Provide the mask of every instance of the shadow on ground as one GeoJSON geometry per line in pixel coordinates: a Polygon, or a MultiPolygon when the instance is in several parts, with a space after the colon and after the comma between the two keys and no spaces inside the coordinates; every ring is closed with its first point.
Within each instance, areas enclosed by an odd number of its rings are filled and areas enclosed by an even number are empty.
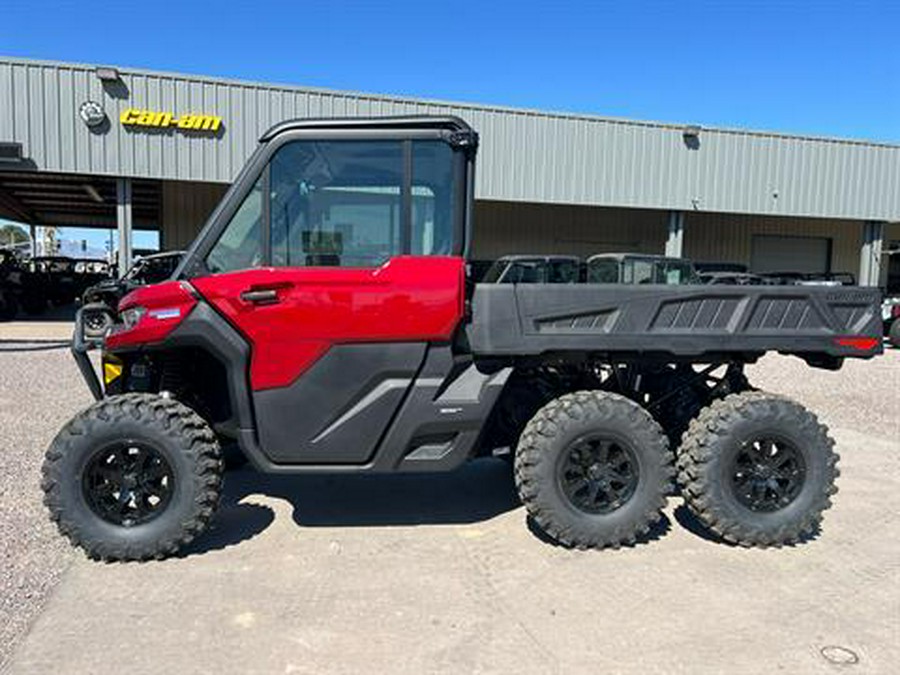
{"type": "MultiPolygon", "coordinates": [[[[686,530],[696,536],[710,542],[731,547],[738,547],[740,545],[725,539],[706,527],[685,505],[681,504],[675,508],[673,515],[678,524],[686,530]]],[[[812,530],[812,531],[801,536],[797,541],[783,545],[789,547],[801,545],[814,541],[819,538],[821,531],[821,527],[817,523],[812,530]]]]}
{"type": "Polygon", "coordinates": [[[459,469],[449,473],[426,474],[336,475],[267,475],[245,468],[227,473],[222,501],[212,528],[183,551],[186,556],[225,548],[250,539],[264,531],[274,520],[274,513],[268,506],[241,502],[248,495],[262,495],[285,500],[292,505],[294,523],[303,527],[399,526],[429,524],[468,524],[483,521],[512,510],[519,506],[508,463],[494,458],[469,462],[459,469]]]}
{"type": "MultiPolygon", "coordinates": [[[[274,520],[274,513],[269,506],[243,501],[249,495],[262,495],[286,501],[292,505],[294,523],[302,527],[401,526],[435,524],[469,524],[484,521],[518,508],[520,503],[515,491],[509,464],[497,459],[484,459],[469,463],[454,472],[433,474],[329,475],[271,475],[259,473],[247,467],[227,474],[221,506],[210,530],[182,551],[185,556],[223,549],[250,539],[264,531],[274,520]]],[[[708,529],[682,503],[673,510],[674,521],[690,533],[712,543],[735,546],[708,529]]],[[[671,519],[664,515],[629,547],[650,543],[667,535],[674,525],[671,519]]],[[[559,545],[542,531],[529,517],[526,524],[535,537],[548,544],[559,545]]],[[[819,528],[795,543],[801,545],[818,538],[819,528]]]]}

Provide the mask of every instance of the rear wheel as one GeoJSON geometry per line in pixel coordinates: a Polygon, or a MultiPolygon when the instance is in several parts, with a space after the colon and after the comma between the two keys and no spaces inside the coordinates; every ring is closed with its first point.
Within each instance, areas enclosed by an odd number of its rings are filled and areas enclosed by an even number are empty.
{"type": "Polygon", "coordinates": [[[833,450],[834,442],[814,415],[796,402],[764,392],[743,392],[712,403],[691,424],[683,439],[678,456],[679,480],[687,507],[707,527],[725,540],[747,546],[775,546],[796,542],[815,532],[836,488],[834,482],[839,472],[836,466],[839,457],[833,450]]]}
{"type": "Polygon", "coordinates": [[[523,431],[515,456],[515,479],[519,494],[528,512],[540,528],[553,539],[566,546],[581,548],[597,548],[631,543],[661,517],[673,471],[666,436],[651,415],[635,403],[617,394],[597,391],[582,391],[559,397],[540,409],[523,431]]]}
{"type": "Polygon", "coordinates": [[[219,500],[223,472],[219,446],[211,429],[195,412],[171,398],[152,394],[129,394],[107,398],[84,410],[65,426],[48,449],[43,466],[44,500],[61,533],[93,558],[107,560],[142,560],[170,556],[203,532],[211,520],[219,500]]]}

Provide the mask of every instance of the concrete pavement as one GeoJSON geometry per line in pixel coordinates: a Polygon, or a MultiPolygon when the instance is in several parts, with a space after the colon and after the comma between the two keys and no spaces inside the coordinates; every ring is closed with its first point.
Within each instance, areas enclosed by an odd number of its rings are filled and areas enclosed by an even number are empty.
{"type": "Polygon", "coordinates": [[[644,543],[624,550],[572,552],[548,544],[529,529],[503,462],[485,459],[450,475],[366,477],[271,477],[244,470],[228,475],[225,501],[213,529],[180,558],[144,564],[96,564],[78,554],[10,662],[10,673],[407,673],[762,673],[895,673],[900,671],[900,392],[900,350],[878,360],[848,364],[840,373],[813,372],[798,360],[771,356],[750,371],[753,383],[790,394],[819,411],[835,436],[841,459],[840,491],[818,537],[804,544],[779,550],[744,549],[713,541],[673,496],[665,520],[644,543]]]}
{"type": "Polygon", "coordinates": [[[834,431],[844,459],[841,492],[818,540],[783,550],[746,550],[710,541],[675,497],[652,541],[621,551],[570,552],[543,542],[527,528],[502,463],[488,460],[451,476],[370,478],[271,478],[244,471],[233,474],[216,530],[180,559],[139,565],[101,565],[78,559],[27,638],[12,666],[11,673],[179,672],[254,673],[592,672],[681,673],[837,672],[822,651],[836,661],[858,659],[846,672],[893,673],[900,667],[900,558],[898,554],[898,443],[849,431],[834,431]]]}

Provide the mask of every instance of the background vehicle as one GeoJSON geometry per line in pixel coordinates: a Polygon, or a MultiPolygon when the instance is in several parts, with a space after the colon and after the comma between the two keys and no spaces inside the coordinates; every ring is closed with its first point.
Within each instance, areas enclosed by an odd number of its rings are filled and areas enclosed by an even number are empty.
{"type": "Polygon", "coordinates": [[[473,173],[478,136],[457,117],[290,121],[269,130],[169,282],[136,288],[120,301],[118,322],[102,341],[102,386],[90,362],[80,313],[72,352],[97,402],[63,428],[46,453],[42,483],[48,508],[61,532],[95,558],[128,560],[168,556],[203,531],[214,515],[223,479],[221,444],[234,442],[259,471],[279,473],[357,473],[447,471],[470,459],[513,449],[514,483],[535,524],[563,545],[582,549],[631,543],[659,519],[675,474],[688,507],[711,531],[732,542],[763,547],[798,541],[816,529],[835,489],[837,456],[826,430],[808,410],[781,396],[754,391],[742,369],[771,349],[797,356],[816,367],[838,369],[845,358],[874,356],[882,350],[879,291],[871,289],[685,285],[692,267],[686,261],[650,260],[650,283],[638,284],[639,259],[627,284],[469,283],[465,255],[473,224],[473,173]]]}
{"type": "Polygon", "coordinates": [[[582,280],[581,260],[576,256],[547,256],[525,255],[511,255],[502,257],[495,261],[481,279],[485,283],[576,283],[582,280]]]}
{"type": "Polygon", "coordinates": [[[46,308],[46,302],[44,276],[35,274],[31,271],[27,263],[23,263],[13,251],[0,249],[0,295],[2,295],[0,314],[7,320],[14,318],[19,310],[23,310],[26,314],[33,315],[40,313],[46,308]]]}
{"type": "Polygon", "coordinates": [[[785,271],[787,272],[764,273],[766,274],[760,275],[769,280],[769,283],[780,285],[809,285],[832,286],[851,286],[856,284],[856,280],[854,275],[850,273],[806,273],[785,271]]]}
{"type": "Polygon", "coordinates": [[[173,251],[147,255],[138,259],[121,279],[107,277],[86,289],[80,299],[83,307],[82,318],[85,334],[89,338],[101,337],[113,323],[119,300],[132,290],[143,285],[162,282],[170,278],[184,255],[184,251],[173,251]]]}
{"type": "Polygon", "coordinates": [[[90,259],[75,259],[74,264],[75,291],[76,299],[80,299],[86,290],[95,285],[111,278],[112,272],[110,264],[104,260],[90,259]]]}
{"type": "Polygon", "coordinates": [[[78,292],[76,281],[75,260],[71,258],[58,256],[34,257],[26,264],[30,273],[27,283],[33,287],[35,295],[43,299],[41,304],[45,306],[48,301],[55,306],[62,306],[74,302],[78,292]]]}
{"type": "Polygon", "coordinates": [[[703,262],[693,262],[695,269],[699,274],[723,272],[724,273],[749,273],[748,265],[742,263],[724,262],[713,262],[705,261],[703,262]]]}
{"type": "Polygon", "coordinates": [[[900,347],[900,297],[889,297],[884,299],[882,306],[883,332],[888,338],[891,344],[895,347],[900,347]]]}
{"type": "Polygon", "coordinates": [[[0,321],[12,320],[17,314],[19,307],[19,299],[21,292],[21,278],[22,272],[18,259],[13,251],[0,249],[0,321]]]}
{"type": "Polygon", "coordinates": [[[714,285],[770,285],[770,280],[762,276],[746,272],[700,272],[697,277],[700,283],[714,285]]]}
{"type": "Polygon", "coordinates": [[[691,262],[687,259],[645,254],[625,253],[596,254],[587,259],[587,283],[640,284],[656,284],[677,285],[698,283],[697,275],[691,262]]]}

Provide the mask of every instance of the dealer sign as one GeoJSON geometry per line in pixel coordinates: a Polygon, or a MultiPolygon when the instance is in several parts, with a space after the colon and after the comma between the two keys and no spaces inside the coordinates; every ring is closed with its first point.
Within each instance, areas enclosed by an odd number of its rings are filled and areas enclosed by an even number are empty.
{"type": "Polygon", "coordinates": [[[134,108],[130,108],[123,111],[120,116],[120,121],[123,126],[143,128],[175,128],[186,131],[206,131],[215,132],[219,130],[223,119],[217,116],[204,114],[184,114],[178,117],[169,112],[160,112],[134,108]]]}

